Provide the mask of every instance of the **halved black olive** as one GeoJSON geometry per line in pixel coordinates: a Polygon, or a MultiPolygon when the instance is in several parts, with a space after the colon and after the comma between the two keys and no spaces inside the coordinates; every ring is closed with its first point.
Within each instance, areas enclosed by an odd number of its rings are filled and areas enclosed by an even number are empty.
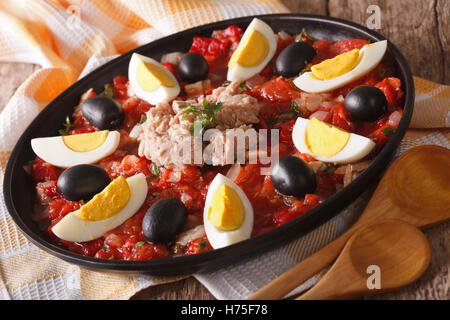
{"type": "Polygon", "coordinates": [[[298,198],[303,198],[308,193],[314,193],[316,189],[316,177],[314,172],[310,166],[305,161],[298,157],[289,155],[280,158],[278,163],[273,166],[271,173],[271,180],[276,190],[280,193],[287,196],[294,196],[298,198]]]}
{"type": "Polygon", "coordinates": [[[100,167],[94,165],[82,164],[64,170],[57,180],[57,190],[66,200],[73,201],[81,201],[79,200],[89,201],[94,196],[108,186],[111,180],[107,172],[100,167]]]}
{"type": "Polygon", "coordinates": [[[81,106],[81,110],[83,115],[90,124],[101,130],[115,130],[121,127],[125,117],[125,115],[121,105],[113,99],[106,96],[95,96],[85,100],[81,106]]]}
{"type": "Polygon", "coordinates": [[[198,53],[193,52],[185,54],[179,62],[178,67],[178,74],[182,80],[191,83],[206,79],[208,77],[209,67],[208,63],[204,57],[198,53]]]}
{"type": "Polygon", "coordinates": [[[177,234],[181,232],[185,223],[188,213],[187,209],[183,203],[179,199],[173,198],[163,198],[154,203],[147,211],[142,222],[142,231],[147,240],[154,243],[160,243],[164,244],[173,242],[177,234]]]}
{"type": "Polygon", "coordinates": [[[366,86],[360,86],[353,89],[349,92],[345,98],[344,104],[347,110],[354,119],[362,121],[375,121],[378,119],[388,111],[388,103],[385,94],[379,89],[377,87],[365,85],[366,86]]]}
{"type": "Polygon", "coordinates": [[[281,51],[276,60],[275,65],[275,69],[278,74],[286,78],[297,76],[314,57],[317,53],[311,44],[302,41],[294,42],[281,51]]]}

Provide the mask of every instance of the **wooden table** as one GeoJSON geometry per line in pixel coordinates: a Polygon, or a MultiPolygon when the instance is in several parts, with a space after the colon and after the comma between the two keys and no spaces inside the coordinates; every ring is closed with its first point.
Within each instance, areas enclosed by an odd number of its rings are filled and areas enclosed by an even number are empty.
{"type": "MultiPolygon", "coordinates": [[[[446,84],[450,84],[450,18],[450,1],[445,0],[308,0],[281,0],[292,12],[325,15],[347,19],[364,25],[371,14],[366,12],[369,5],[378,5],[381,10],[381,29],[377,30],[397,45],[407,58],[414,74],[433,81],[446,84]]],[[[449,299],[450,235],[450,222],[425,231],[432,250],[432,255],[430,267],[419,281],[399,291],[374,297],[376,299],[449,299]]],[[[215,299],[198,281],[191,277],[177,282],[151,287],[136,294],[132,299],[215,299]]],[[[3,80],[0,84],[0,109],[1,111],[17,87],[39,66],[17,63],[0,63],[0,76],[3,80]]],[[[411,135],[420,134],[421,130],[415,130],[407,133],[411,135]]]]}

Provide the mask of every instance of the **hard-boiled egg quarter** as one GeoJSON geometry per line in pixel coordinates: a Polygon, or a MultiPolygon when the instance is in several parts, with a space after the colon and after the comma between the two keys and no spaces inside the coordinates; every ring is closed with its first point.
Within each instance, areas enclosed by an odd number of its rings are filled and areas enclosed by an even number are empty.
{"type": "Polygon", "coordinates": [[[103,191],[98,194],[78,210],[70,213],[65,216],[52,228],[52,232],[59,238],[67,241],[78,242],[83,242],[93,240],[100,237],[106,232],[115,228],[134,215],[140,208],[144,202],[147,195],[148,187],[145,175],[140,173],[126,179],[122,175],[109,184],[103,191]]]}
{"type": "Polygon", "coordinates": [[[128,75],[131,87],[136,96],[154,105],[163,102],[167,102],[173,99],[179,94],[180,90],[179,84],[173,74],[166,68],[154,59],[135,53],[133,53],[129,64],[128,75]]]}
{"type": "Polygon", "coordinates": [[[370,139],[356,134],[350,133],[339,128],[314,118],[310,120],[299,117],[296,122],[293,129],[292,137],[295,147],[302,153],[306,153],[323,162],[338,163],[347,163],[354,162],[363,158],[370,153],[376,144],[370,139]]]}
{"type": "Polygon", "coordinates": [[[306,92],[315,93],[330,91],[343,86],[359,78],[368,73],[377,66],[384,56],[387,46],[387,41],[385,40],[363,46],[361,50],[356,49],[346,52],[335,57],[324,61],[311,67],[311,72],[305,72],[294,80],[294,84],[300,89],[306,92]]]}
{"type": "Polygon", "coordinates": [[[274,33],[270,26],[264,22],[256,18],[254,18],[244,33],[237,48],[233,53],[229,61],[228,66],[227,80],[232,81],[242,81],[250,78],[264,69],[264,68],[274,55],[277,47],[277,41],[274,33]]]}
{"type": "Polygon", "coordinates": [[[206,197],[203,217],[205,232],[212,247],[216,249],[224,247],[250,238],[253,227],[253,223],[254,217],[253,208],[249,200],[241,188],[231,180],[221,174],[217,174],[211,183],[206,197]]]}
{"type": "Polygon", "coordinates": [[[102,131],[71,135],[31,139],[31,144],[32,148],[36,155],[48,163],[58,167],[66,168],[81,164],[89,164],[94,163],[112,154],[118,147],[120,140],[120,132],[104,130],[102,131]]]}

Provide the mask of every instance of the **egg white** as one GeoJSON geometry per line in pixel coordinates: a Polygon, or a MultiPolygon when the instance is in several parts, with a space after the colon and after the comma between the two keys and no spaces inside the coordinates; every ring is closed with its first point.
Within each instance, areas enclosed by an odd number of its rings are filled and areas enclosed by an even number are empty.
{"type": "Polygon", "coordinates": [[[206,197],[203,218],[205,231],[208,239],[211,245],[214,249],[221,248],[250,238],[253,227],[254,215],[253,208],[248,198],[241,188],[230,179],[221,174],[217,174],[211,183],[206,197]],[[218,188],[225,184],[227,185],[236,191],[243,204],[245,214],[243,223],[239,228],[232,230],[219,230],[208,220],[208,212],[211,204],[212,198],[218,188]]]}
{"type": "Polygon", "coordinates": [[[306,92],[312,93],[327,92],[343,86],[359,78],[368,73],[376,67],[382,59],[385,53],[387,46],[387,41],[383,40],[363,47],[360,51],[360,60],[356,66],[351,70],[344,74],[335,78],[328,80],[321,80],[314,77],[311,72],[306,72],[302,74],[294,80],[294,84],[300,89],[306,92]]]}
{"type": "Polygon", "coordinates": [[[336,154],[330,157],[322,157],[315,154],[308,148],[305,141],[306,135],[306,130],[309,120],[299,117],[297,119],[292,132],[292,139],[295,146],[301,153],[309,154],[319,161],[333,163],[349,163],[357,161],[363,158],[370,153],[375,146],[375,143],[370,139],[363,136],[351,133],[346,145],[336,154]]]}
{"type": "Polygon", "coordinates": [[[145,101],[151,104],[155,105],[159,103],[172,101],[171,100],[180,94],[180,88],[178,82],[172,73],[166,68],[154,59],[135,53],[133,53],[129,64],[128,75],[132,91],[136,96],[145,101]],[[175,85],[172,87],[168,87],[161,85],[154,91],[147,91],[141,88],[138,83],[137,78],[137,68],[140,62],[156,65],[166,72],[168,76],[172,79],[175,85]]]}
{"type": "Polygon", "coordinates": [[[81,164],[92,164],[112,154],[118,147],[120,140],[120,133],[117,131],[110,131],[107,136],[103,144],[97,148],[93,150],[85,152],[80,152],[74,151],[67,147],[63,140],[62,136],[39,138],[31,139],[31,146],[36,155],[46,162],[58,167],[66,168],[81,164]]]}
{"type": "Polygon", "coordinates": [[[237,63],[231,68],[228,69],[227,78],[228,81],[241,81],[246,80],[250,78],[257,73],[261,72],[274,55],[277,47],[277,41],[274,33],[270,26],[261,20],[256,18],[255,17],[247,28],[242,37],[240,43],[244,43],[244,42],[250,35],[253,29],[257,31],[264,35],[268,42],[269,48],[268,54],[262,62],[258,65],[254,67],[246,67],[242,66],[237,63]]]}
{"type": "Polygon", "coordinates": [[[120,225],[135,214],[140,208],[146,199],[148,187],[145,175],[140,173],[126,179],[126,180],[130,188],[130,197],[125,207],[113,216],[103,220],[93,221],[85,221],[80,219],[75,213],[79,210],[69,213],[64,217],[52,228],[52,232],[59,238],[67,241],[76,242],[83,242],[93,240],[99,238],[108,231],[113,229],[120,225]]]}

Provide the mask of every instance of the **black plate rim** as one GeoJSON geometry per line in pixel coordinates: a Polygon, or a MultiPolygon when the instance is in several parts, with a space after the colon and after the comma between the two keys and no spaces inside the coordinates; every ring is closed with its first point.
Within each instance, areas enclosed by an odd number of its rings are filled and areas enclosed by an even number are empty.
{"type": "Polygon", "coordinates": [[[6,206],[13,220],[19,228],[30,241],[40,248],[61,259],[90,269],[118,271],[148,272],[152,274],[163,275],[186,274],[227,265],[243,256],[253,256],[257,249],[279,245],[295,237],[300,237],[338,214],[340,210],[323,214],[334,205],[338,208],[338,202],[346,198],[352,198],[352,194],[359,194],[362,182],[374,179],[381,166],[385,169],[394,152],[404,135],[412,117],[414,101],[414,85],[411,71],[405,58],[398,48],[388,40],[388,48],[395,55],[399,68],[398,72],[405,74],[406,82],[402,84],[405,90],[405,99],[403,116],[395,133],[370,166],[359,176],[346,187],[315,208],[303,215],[277,228],[258,236],[227,247],[189,256],[177,256],[156,260],[134,261],[104,260],[80,255],[46,241],[41,234],[37,234],[26,225],[17,211],[12,200],[11,187],[14,169],[17,165],[15,160],[20,152],[20,146],[24,145],[27,133],[33,130],[39,123],[39,119],[48,112],[66,95],[89,80],[92,74],[106,71],[117,63],[127,58],[134,52],[145,51],[147,46],[156,46],[161,41],[186,35],[190,35],[205,29],[222,28],[227,25],[242,23],[255,17],[265,20],[295,20],[312,21],[346,27],[380,40],[387,40],[384,36],[355,23],[341,19],[317,15],[295,14],[270,14],[266,15],[249,16],[219,21],[191,28],[157,40],[130,51],[101,66],[69,87],[49,104],[32,122],[20,137],[10,156],[5,172],[3,188],[6,206]],[[299,227],[303,220],[312,219],[310,225],[299,227]],[[293,235],[295,231],[299,232],[293,235]]]}

